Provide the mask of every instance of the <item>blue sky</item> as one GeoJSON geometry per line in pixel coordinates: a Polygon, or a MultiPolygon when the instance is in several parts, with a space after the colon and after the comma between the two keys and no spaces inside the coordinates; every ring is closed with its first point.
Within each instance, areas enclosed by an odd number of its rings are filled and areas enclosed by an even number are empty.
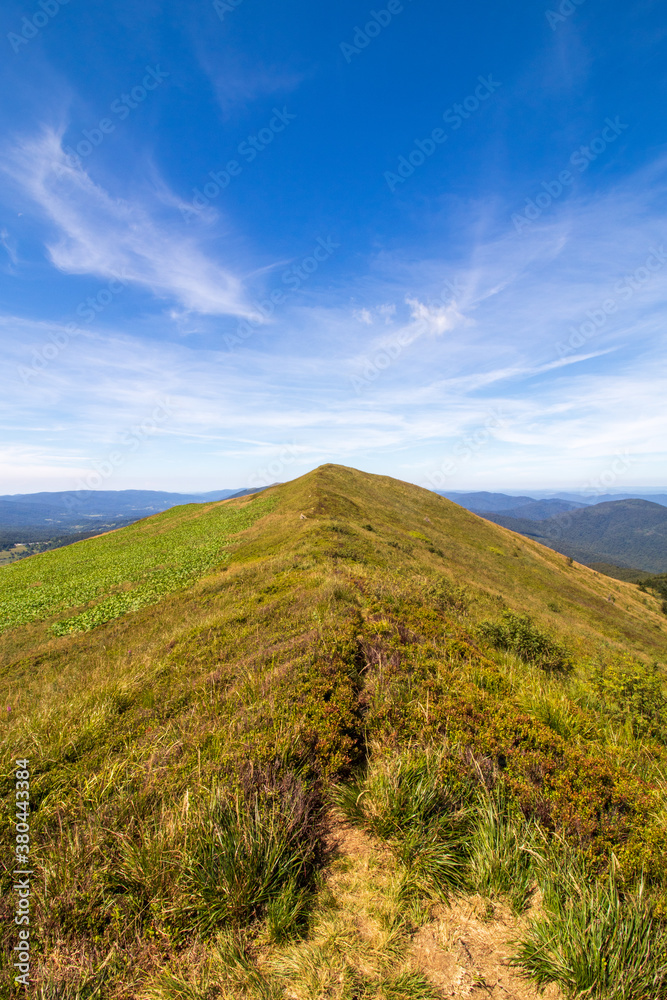
{"type": "Polygon", "coordinates": [[[6,2],[1,13],[0,355],[3,368],[0,456],[1,493],[85,488],[203,490],[288,480],[324,462],[336,462],[442,489],[628,489],[665,485],[665,294],[667,290],[666,170],[667,27],[661,2],[593,1],[440,4],[426,0],[277,4],[262,0],[143,0],[6,2]]]}

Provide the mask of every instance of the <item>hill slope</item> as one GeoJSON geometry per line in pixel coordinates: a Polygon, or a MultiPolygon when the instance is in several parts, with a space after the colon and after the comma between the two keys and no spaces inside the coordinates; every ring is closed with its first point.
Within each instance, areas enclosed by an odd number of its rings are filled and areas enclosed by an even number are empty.
{"type": "Polygon", "coordinates": [[[499,514],[484,514],[488,519],[525,535],[583,562],[607,562],[628,567],[636,567],[648,572],[659,573],[667,571],[667,508],[659,504],[637,499],[629,499],[602,503],[539,521],[522,519],[513,511],[511,515],[499,514]]]}
{"type": "MultiPolygon", "coordinates": [[[[643,870],[659,915],[667,897],[663,784],[667,722],[662,691],[667,632],[659,601],[630,584],[609,580],[417,486],[326,465],[305,477],[249,498],[176,508],[119,531],[0,568],[0,681],[7,719],[3,741],[3,796],[14,803],[14,759],[30,760],[33,981],[44,997],[202,998],[431,997],[446,995],[445,968],[471,991],[487,971],[473,943],[456,958],[439,908],[443,898],[483,893],[497,933],[532,940],[522,912],[547,923],[558,918],[532,891],[538,884],[551,907],[559,894],[549,872],[581,865],[578,898],[590,904],[613,851],[628,889],[643,870]]],[[[14,935],[11,875],[3,874],[3,974],[9,982],[14,935]]],[[[504,988],[526,998],[538,995],[525,982],[502,979],[504,988]]],[[[662,930],[655,924],[653,962],[661,960],[662,930]]],[[[14,836],[7,807],[2,820],[6,843],[14,836]]],[[[648,960],[626,977],[652,975],[648,960]]],[[[643,902],[638,927],[654,919],[643,902]]],[[[522,968],[539,976],[527,951],[522,968]]]]}

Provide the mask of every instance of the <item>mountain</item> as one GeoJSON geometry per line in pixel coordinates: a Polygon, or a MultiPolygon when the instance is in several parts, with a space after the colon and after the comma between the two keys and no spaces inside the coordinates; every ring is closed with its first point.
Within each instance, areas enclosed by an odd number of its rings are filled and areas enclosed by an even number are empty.
{"type": "MultiPolygon", "coordinates": [[[[545,504],[539,519],[547,518],[566,511],[605,502],[609,502],[627,499],[641,499],[667,507],[667,494],[643,494],[645,493],[596,495],[573,493],[555,493],[551,494],[536,491],[534,496],[518,496],[499,493],[476,492],[470,493],[435,491],[462,506],[477,513],[504,513],[510,511],[518,511],[533,504],[545,504]]],[[[528,511],[510,515],[535,519],[540,508],[536,507],[528,511]]]]}
{"type": "Polygon", "coordinates": [[[12,501],[1,499],[0,504],[0,525],[4,528],[43,525],[58,525],[71,522],[72,518],[68,516],[61,506],[27,502],[22,500],[12,501]]]}
{"type": "Polygon", "coordinates": [[[659,504],[663,506],[667,506],[667,494],[662,493],[649,493],[639,490],[633,493],[601,494],[592,496],[589,494],[573,494],[569,493],[555,494],[552,497],[579,502],[586,505],[591,505],[606,502],[613,502],[621,500],[636,499],[640,499],[659,504]]]}
{"type": "Polygon", "coordinates": [[[527,496],[513,496],[505,494],[481,492],[464,494],[438,492],[440,495],[452,500],[461,506],[473,512],[482,514],[511,512],[510,516],[537,520],[546,519],[555,515],[585,506],[585,504],[561,499],[548,499],[536,500],[527,496]]]}
{"type": "MultiPolygon", "coordinates": [[[[156,998],[425,998],[473,995],[479,987],[532,1000],[553,980],[546,946],[563,955],[589,947],[590,995],[664,998],[660,978],[667,942],[659,914],[667,912],[665,800],[667,619],[655,594],[604,576],[412,484],[331,465],[259,494],[169,509],[127,527],[0,568],[0,698],[5,766],[0,779],[4,842],[29,862],[30,964],[34,992],[46,997],[156,998]],[[16,839],[17,781],[29,783],[29,843],[16,839]]],[[[17,939],[14,855],[0,869],[0,977],[4,996],[13,997],[17,939]]]]}
{"type": "MultiPolygon", "coordinates": [[[[584,504],[558,499],[547,499],[545,500],[536,500],[513,507],[509,513],[512,518],[535,520],[545,520],[560,514],[583,508],[584,504]]],[[[483,514],[492,512],[474,511],[483,514]]]]}
{"type": "Polygon", "coordinates": [[[579,509],[541,521],[521,519],[503,514],[484,514],[493,521],[585,563],[611,563],[621,567],[635,568],[653,573],[667,572],[667,508],[647,500],[629,499],[602,503],[579,509]]]}
{"type": "Polygon", "coordinates": [[[466,509],[481,513],[486,511],[495,512],[510,510],[534,502],[533,498],[526,496],[511,496],[506,494],[485,492],[461,493],[452,493],[436,491],[440,495],[453,501],[466,509]]]}
{"type": "Polygon", "coordinates": [[[89,490],[0,496],[0,525],[4,526],[6,516],[20,517],[23,524],[37,524],[47,519],[59,518],[62,523],[69,523],[78,517],[109,517],[113,518],[143,516],[162,511],[174,506],[187,503],[226,499],[240,491],[236,490],[226,490],[205,494],[183,494],[144,490],[105,491],[101,490],[89,490]],[[42,519],[29,521],[30,517],[42,519]]]}

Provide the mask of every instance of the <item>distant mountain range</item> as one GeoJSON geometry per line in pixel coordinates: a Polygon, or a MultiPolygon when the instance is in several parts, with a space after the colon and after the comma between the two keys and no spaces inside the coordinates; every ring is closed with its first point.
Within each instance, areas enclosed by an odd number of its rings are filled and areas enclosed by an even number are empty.
{"type": "Polygon", "coordinates": [[[465,494],[447,493],[442,492],[442,495],[467,509],[479,514],[510,512],[512,516],[537,520],[548,518],[586,505],[582,502],[567,500],[561,498],[537,499],[527,496],[512,496],[500,493],[481,492],[465,494]]]}
{"type": "Polygon", "coordinates": [[[487,519],[534,540],[585,564],[607,564],[654,573],[667,573],[667,496],[659,495],[650,500],[645,498],[618,498],[593,504],[585,504],[579,501],[558,499],[534,500],[528,497],[513,497],[502,494],[477,493],[461,495],[450,494],[448,498],[487,519]]]}
{"type": "MultiPolygon", "coordinates": [[[[442,491],[443,496],[488,520],[522,534],[586,564],[600,563],[655,573],[667,573],[667,494],[633,496],[611,495],[595,498],[577,493],[537,497],[486,492],[459,493],[442,491]]],[[[18,543],[39,543],[41,548],[68,543],[91,533],[111,530],[177,506],[192,503],[209,503],[254,493],[261,490],[230,489],[188,494],[144,490],[56,492],[0,496],[0,549],[7,549],[18,543]]]]}
{"type": "Polygon", "coordinates": [[[97,528],[101,531],[122,526],[174,507],[186,504],[214,502],[253,493],[260,490],[229,489],[197,494],[189,494],[136,490],[114,491],[49,492],[0,496],[0,546],[24,542],[43,541],[51,537],[77,535],[97,528]]]}
{"type": "Polygon", "coordinates": [[[593,498],[586,494],[566,493],[539,498],[486,492],[459,493],[438,491],[447,498],[484,518],[546,545],[587,565],[603,564],[655,573],[667,573],[667,494],[610,494],[593,498]]]}
{"type": "Polygon", "coordinates": [[[530,503],[541,502],[562,501],[571,504],[570,510],[583,506],[593,506],[601,503],[632,499],[640,499],[667,506],[667,493],[654,493],[640,491],[633,493],[606,494],[593,496],[583,493],[560,493],[544,494],[538,490],[534,496],[523,496],[484,492],[456,492],[436,491],[441,495],[476,513],[490,512],[499,513],[530,503]]]}

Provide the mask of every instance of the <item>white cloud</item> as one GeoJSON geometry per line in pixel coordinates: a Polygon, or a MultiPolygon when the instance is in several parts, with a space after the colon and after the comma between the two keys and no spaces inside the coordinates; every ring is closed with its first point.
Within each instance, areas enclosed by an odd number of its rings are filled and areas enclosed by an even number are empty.
{"type": "Polygon", "coordinates": [[[169,227],[155,220],[146,206],[112,196],[92,180],[82,167],[69,164],[61,143],[62,133],[46,127],[39,135],[19,140],[4,156],[3,167],[23,193],[53,225],[58,237],[47,246],[52,263],[64,273],[95,275],[105,279],[120,278],[149,290],[159,298],[175,300],[185,309],[204,314],[254,317],[257,313],[247,303],[241,280],[230,269],[210,260],[192,237],[183,235],[183,226],[169,227]]]}
{"type": "Polygon", "coordinates": [[[365,308],[360,310],[353,310],[353,317],[358,321],[364,324],[369,326],[373,324],[373,319],[371,311],[365,308]]]}
{"type": "MultiPolygon", "coordinates": [[[[453,458],[457,466],[448,488],[582,487],[623,452],[634,456],[627,483],[659,484],[664,464],[664,302],[667,289],[667,266],[654,272],[629,299],[614,292],[614,283],[635,272],[667,226],[657,179],[621,189],[555,216],[521,238],[512,232],[471,247],[466,259],[425,261],[409,270],[397,262],[394,280],[363,277],[347,285],[339,296],[290,303],[252,337],[235,354],[221,350],[220,322],[201,319],[197,341],[168,344],[163,329],[145,327],[146,340],[102,328],[76,340],[26,387],[19,378],[6,379],[0,418],[19,427],[12,438],[24,442],[27,459],[15,458],[15,482],[30,468],[44,468],[44,488],[70,488],[56,472],[65,440],[73,451],[66,464],[83,470],[92,455],[103,459],[123,431],[141,421],[160,396],[173,400],[173,415],[107,488],[139,486],[188,490],[242,485],[261,470],[283,461],[284,471],[273,478],[289,479],[324,461],[334,461],[421,481],[453,458]],[[557,346],[611,295],[618,297],[618,309],[578,347],[563,358],[557,346]],[[351,375],[382,351],[392,359],[360,397],[351,386],[351,375]],[[466,446],[495,414],[503,414],[482,448],[466,446]],[[290,462],[278,457],[288,448],[290,462]]],[[[116,203],[82,176],[72,178],[75,221],[69,221],[69,197],[59,191],[57,202],[63,245],[54,252],[83,266],[85,242],[75,239],[86,199],[113,218],[122,252],[132,256],[132,213],[115,217],[116,203]]],[[[8,343],[4,354],[13,366],[21,364],[21,344],[43,343],[56,326],[7,319],[8,343]]],[[[111,251],[101,238],[102,262],[111,251]]],[[[11,475],[11,455],[3,468],[11,475]]]]}

